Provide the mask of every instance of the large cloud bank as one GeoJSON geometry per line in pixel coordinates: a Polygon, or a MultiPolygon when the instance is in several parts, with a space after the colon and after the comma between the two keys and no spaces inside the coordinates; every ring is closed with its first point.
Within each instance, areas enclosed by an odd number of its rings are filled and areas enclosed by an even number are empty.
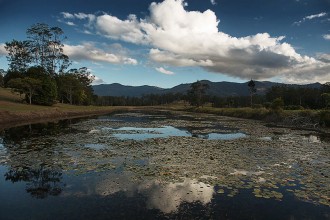
{"type": "MultiPolygon", "coordinates": [[[[289,44],[284,42],[285,36],[279,36],[273,37],[266,33],[258,33],[252,36],[240,37],[231,36],[221,31],[221,24],[213,11],[207,10],[203,12],[195,11],[186,11],[184,0],[166,0],[160,3],[152,3],[149,8],[150,12],[149,16],[143,19],[139,19],[134,15],[130,15],[123,20],[109,14],[95,15],[81,14],[74,14],[66,13],[62,15],[66,19],[87,19],[86,27],[91,31],[109,38],[146,46],[150,48],[149,55],[150,59],[161,64],[176,66],[198,66],[210,71],[244,79],[268,79],[273,77],[277,77],[287,82],[299,82],[301,83],[318,81],[323,82],[329,81],[330,77],[330,64],[321,59],[301,55],[289,44]]],[[[324,58],[328,54],[323,54],[324,58]]]]}

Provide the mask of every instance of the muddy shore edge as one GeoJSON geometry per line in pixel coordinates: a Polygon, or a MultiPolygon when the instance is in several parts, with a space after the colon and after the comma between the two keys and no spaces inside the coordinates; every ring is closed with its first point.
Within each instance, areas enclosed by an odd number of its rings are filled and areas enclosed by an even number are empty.
{"type": "Polygon", "coordinates": [[[12,127],[29,124],[56,121],[66,119],[84,117],[108,114],[116,112],[134,110],[134,107],[114,107],[112,108],[103,109],[97,110],[69,110],[53,109],[37,111],[16,112],[8,111],[0,111],[0,130],[12,127]]]}

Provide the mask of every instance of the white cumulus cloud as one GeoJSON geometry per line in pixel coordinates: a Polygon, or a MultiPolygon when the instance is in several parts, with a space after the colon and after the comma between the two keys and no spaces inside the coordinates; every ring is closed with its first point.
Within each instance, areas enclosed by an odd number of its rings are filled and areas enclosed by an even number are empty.
{"type": "Polygon", "coordinates": [[[330,40],[330,34],[327,34],[323,35],[323,38],[326,40],[330,40]]]}
{"type": "Polygon", "coordinates": [[[73,19],[74,17],[74,15],[70,13],[66,12],[61,12],[61,16],[62,14],[63,18],[68,19],[73,19]]]}
{"type": "Polygon", "coordinates": [[[105,14],[105,15],[98,16],[96,20],[95,26],[99,33],[105,36],[106,37],[113,39],[119,39],[127,42],[136,43],[143,43],[147,40],[145,39],[146,35],[141,31],[140,24],[135,15],[131,15],[125,20],[121,20],[116,17],[109,15],[105,14]]]}
{"type": "Polygon", "coordinates": [[[76,61],[83,60],[87,60],[99,62],[103,62],[117,64],[126,64],[135,65],[138,63],[135,59],[118,54],[114,54],[113,52],[104,50],[96,47],[93,43],[84,43],[80,45],[71,45],[65,44],[64,47],[64,53],[69,56],[69,58],[76,61]]]}
{"type": "Polygon", "coordinates": [[[6,56],[8,54],[5,48],[5,44],[4,43],[0,43],[0,58],[2,56],[6,56]]]}
{"type": "Polygon", "coordinates": [[[91,21],[95,20],[96,16],[93,14],[89,14],[78,12],[80,13],[72,13],[74,14],[67,12],[62,12],[60,13],[64,19],[82,19],[80,20],[84,19],[93,20],[91,21]]]}
{"type": "Polygon", "coordinates": [[[158,67],[160,68],[155,68],[158,72],[168,75],[173,75],[174,73],[174,72],[167,70],[162,67],[158,67]]]}
{"type": "MultiPolygon", "coordinates": [[[[268,79],[274,77],[280,78],[284,81],[307,82],[317,81],[324,82],[330,78],[330,64],[320,59],[302,55],[296,52],[293,46],[285,42],[285,36],[271,36],[267,33],[258,33],[254,35],[243,37],[238,37],[232,36],[221,31],[221,24],[215,13],[211,10],[207,10],[203,12],[197,11],[186,11],[184,0],[164,0],[163,2],[157,3],[152,3],[149,8],[151,14],[143,19],[139,19],[134,15],[129,15],[127,19],[123,20],[111,15],[105,14],[95,17],[91,30],[105,37],[150,47],[149,54],[150,59],[158,63],[174,66],[199,66],[211,72],[219,73],[243,79],[268,79]]],[[[313,19],[325,16],[326,12],[314,15],[307,16],[303,19],[313,19]]]]}
{"type": "Polygon", "coordinates": [[[94,81],[93,79],[92,85],[94,85],[105,84],[106,82],[102,79],[97,76],[94,76],[94,81]]]}
{"type": "Polygon", "coordinates": [[[214,0],[210,0],[210,1],[212,5],[216,5],[218,3],[214,0]]]}
{"type": "Polygon", "coordinates": [[[75,26],[75,23],[74,23],[70,21],[66,22],[66,24],[70,26],[75,26]]]}

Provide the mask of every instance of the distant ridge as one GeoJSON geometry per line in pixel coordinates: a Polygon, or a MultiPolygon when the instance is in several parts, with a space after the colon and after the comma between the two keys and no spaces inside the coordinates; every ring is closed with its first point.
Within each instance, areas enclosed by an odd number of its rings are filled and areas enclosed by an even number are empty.
{"type": "MultiPolygon", "coordinates": [[[[191,83],[183,84],[178,85],[168,89],[161,88],[153,86],[146,85],[140,86],[127,86],[117,83],[111,84],[102,84],[93,86],[94,93],[99,96],[115,96],[136,97],[140,97],[144,95],[153,94],[180,93],[186,93],[190,88],[191,83]]],[[[248,96],[249,94],[247,82],[243,83],[227,82],[213,82],[206,80],[200,81],[209,85],[208,94],[211,95],[226,97],[229,96],[248,96]]],[[[316,88],[320,88],[322,84],[316,83],[303,85],[278,83],[266,81],[255,81],[257,90],[257,94],[264,95],[266,91],[273,86],[278,85],[284,85],[297,87],[316,88]]]]}

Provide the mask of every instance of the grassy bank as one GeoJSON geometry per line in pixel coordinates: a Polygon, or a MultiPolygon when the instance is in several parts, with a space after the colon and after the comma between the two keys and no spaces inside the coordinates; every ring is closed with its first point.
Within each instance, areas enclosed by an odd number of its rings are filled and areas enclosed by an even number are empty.
{"type": "Polygon", "coordinates": [[[0,128],[12,127],[14,126],[45,121],[59,120],[61,119],[78,117],[96,115],[111,113],[117,111],[125,111],[133,108],[127,107],[108,107],[86,106],[72,106],[64,104],[57,104],[51,107],[30,105],[15,103],[4,101],[0,101],[0,128]]]}
{"type": "Polygon", "coordinates": [[[67,118],[79,117],[84,116],[104,114],[111,113],[111,112],[129,110],[134,107],[115,107],[85,106],[75,106],[66,104],[62,104],[58,103],[53,106],[48,106],[30,105],[21,102],[22,98],[18,95],[20,94],[13,93],[8,89],[0,88],[0,128],[4,129],[3,128],[30,123],[45,121],[56,120],[67,118]]]}
{"type": "MultiPolygon", "coordinates": [[[[330,110],[280,110],[276,111],[263,108],[259,108],[255,109],[251,108],[224,108],[202,107],[197,108],[185,108],[184,110],[193,112],[214,114],[224,116],[241,118],[250,119],[262,120],[267,122],[285,126],[299,127],[312,128],[324,127],[325,128],[330,128],[330,110]]],[[[182,108],[178,108],[178,110],[182,110],[182,108]]]]}

